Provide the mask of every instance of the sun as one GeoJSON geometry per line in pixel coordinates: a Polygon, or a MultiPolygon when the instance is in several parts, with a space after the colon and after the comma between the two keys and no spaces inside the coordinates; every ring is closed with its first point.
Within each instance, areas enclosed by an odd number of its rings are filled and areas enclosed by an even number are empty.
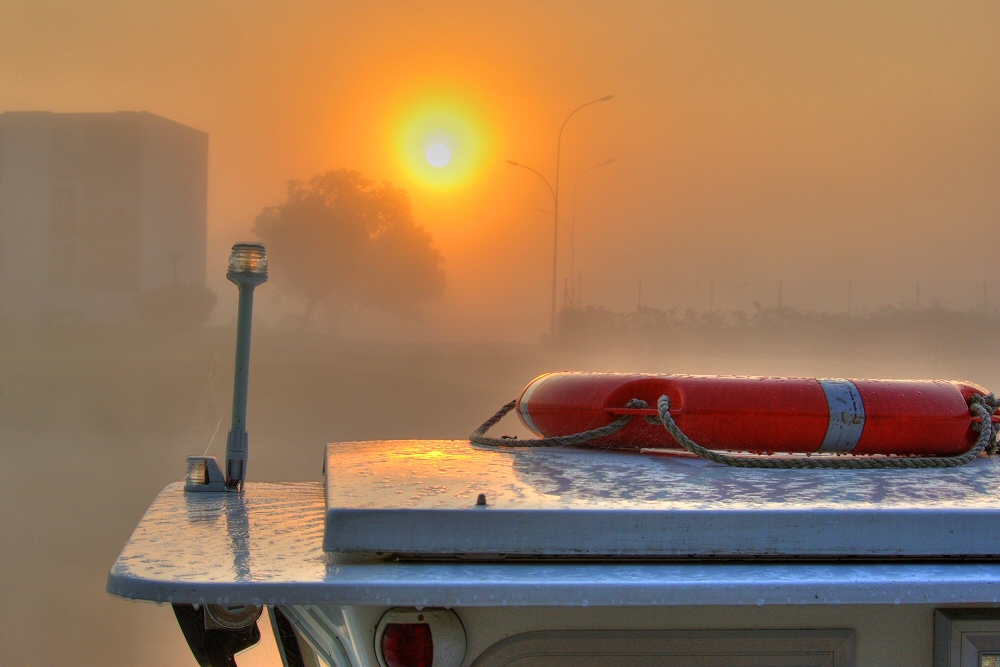
{"type": "Polygon", "coordinates": [[[447,191],[470,185],[482,170],[490,144],[488,131],[482,117],[470,102],[453,96],[433,96],[416,100],[401,109],[395,122],[392,151],[406,178],[419,186],[427,189],[447,191]]]}
{"type": "Polygon", "coordinates": [[[428,163],[435,167],[440,168],[447,166],[451,159],[451,150],[445,143],[435,143],[429,146],[425,154],[428,163]]]}

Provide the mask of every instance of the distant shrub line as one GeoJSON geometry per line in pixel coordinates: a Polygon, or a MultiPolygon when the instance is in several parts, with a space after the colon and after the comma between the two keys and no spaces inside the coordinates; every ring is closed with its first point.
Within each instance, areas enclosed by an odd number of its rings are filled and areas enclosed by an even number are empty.
{"type": "Polygon", "coordinates": [[[812,349],[838,350],[889,343],[933,350],[964,345],[992,346],[992,338],[1000,322],[1000,313],[996,309],[960,311],[937,306],[921,309],[888,306],[859,314],[810,312],[793,307],[758,307],[752,312],[698,312],[692,309],[682,312],[643,307],[624,313],[596,307],[562,309],[552,341],[561,346],[587,347],[596,346],[620,348],[639,346],[648,351],[681,347],[692,350],[705,350],[722,347],[752,350],[788,346],[805,351],[812,349]]]}

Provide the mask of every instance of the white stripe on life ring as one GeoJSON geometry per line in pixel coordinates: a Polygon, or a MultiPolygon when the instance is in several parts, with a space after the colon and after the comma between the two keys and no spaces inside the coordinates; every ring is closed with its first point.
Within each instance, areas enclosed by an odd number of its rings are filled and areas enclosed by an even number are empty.
{"type": "Polygon", "coordinates": [[[547,375],[542,375],[530,383],[525,389],[518,402],[519,414],[524,424],[539,437],[544,437],[544,435],[532,419],[530,412],[530,400],[531,396],[537,387],[543,382],[547,375]]]}
{"type": "Polygon", "coordinates": [[[856,386],[850,380],[822,379],[819,382],[825,394],[829,410],[829,423],[827,432],[818,452],[852,452],[860,440],[865,424],[865,411],[861,396],[856,386]]]}

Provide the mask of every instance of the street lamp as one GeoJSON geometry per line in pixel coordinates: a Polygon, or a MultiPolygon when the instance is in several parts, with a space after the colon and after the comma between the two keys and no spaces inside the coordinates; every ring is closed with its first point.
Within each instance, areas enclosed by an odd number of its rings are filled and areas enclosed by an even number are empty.
{"type": "Polygon", "coordinates": [[[511,160],[506,161],[510,165],[520,167],[529,170],[540,178],[549,190],[555,203],[557,194],[556,193],[549,181],[539,172],[533,168],[518,162],[511,160]]]}
{"type": "Polygon", "coordinates": [[[232,426],[228,436],[226,454],[226,486],[233,490],[242,490],[245,484],[248,446],[248,436],[246,430],[246,418],[253,298],[254,288],[267,280],[267,258],[264,246],[256,243],[240,243],[233,246],[229,261],[227,279],[237,285],[239,293],[232,418],[232,426]]]}
{"type": "Polygon", "coordinates": [[[548,187],[553,197],[554,203],[554,210],[553,214],[554,222],[553,263],[551,297],[550,326],[550,334],[555,332],[556,312],[558,245],[559,207],[559,183],[561,155],[561,141],[563,132],[568,121],[579,111],[588,106],[613,99],[613,95],[608,95],[585,103],[572,110],[565,118],[560,128],[557,138],[557,149],[555,183],[554,187],[536,170],[523,164],[508,160],[508,164],[525,168],[539,176],[548,187]]]}
{"type": "MultiPolygon", "coordinates": [[[[613,158],[600,163],[593,165],[582,172],[578,177],[574,185],[573,191],[570,228],[571,243],[570,264],[570,278],[571,284],[574,279],[575,273],[575,207],[577,187],[585,174],[599,167],[606,166],[617,161],[613,158]]],[[[572,306],[576,307],[575,298],[574,296],[572,306]]]]}

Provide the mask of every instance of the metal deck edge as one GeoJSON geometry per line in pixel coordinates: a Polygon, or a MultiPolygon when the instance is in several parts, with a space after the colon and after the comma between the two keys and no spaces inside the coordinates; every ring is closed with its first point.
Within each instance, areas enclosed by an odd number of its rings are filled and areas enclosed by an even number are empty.
{"type": "Polygon", "coordinates": [[[1000,582],[995,564],[815,564],[572,565],[389,564],[342,566],[332,578],[310,581],[211,582],[139,580],[113,573],[108,578],[107,592],[118,597],[161,603],[395,605],[459,607],[532,606],[678,606],[733,605],[737,606],[850,604],[873,605],[899,604],[1000,605],[1000,582]]]}
{"type": "Polygon", "coordinates": [[[488,554],[528,557],[687,557],[691,558],[900,557],[921,558],[954,557],[988,558],[1000,555],[1000,523],[996,510],[963,508],[888,509],[692,510],[511,510],[486,508],[452,509],[347,509],[333,507],[326,512],[323,548],[329,552],[381,552],[419,555],[488,554]]]}
{"type": "Polygon", "coordinates": [[[1000,605],[1000,564],[984,562],[908,563],[572,563],[551,561],[528,563],[461,563],[349,562],[321,551],[324,511],[322,484],[309,482],[296,484],[250,483],[244,494],[184,494],[182,484],[170,484],[157,497],[137,527],[108,575],[107,592],[118,597],[164,603],[222,603],[461,606],[645,606],[835,604],[949,604],[1000,605]]]}

